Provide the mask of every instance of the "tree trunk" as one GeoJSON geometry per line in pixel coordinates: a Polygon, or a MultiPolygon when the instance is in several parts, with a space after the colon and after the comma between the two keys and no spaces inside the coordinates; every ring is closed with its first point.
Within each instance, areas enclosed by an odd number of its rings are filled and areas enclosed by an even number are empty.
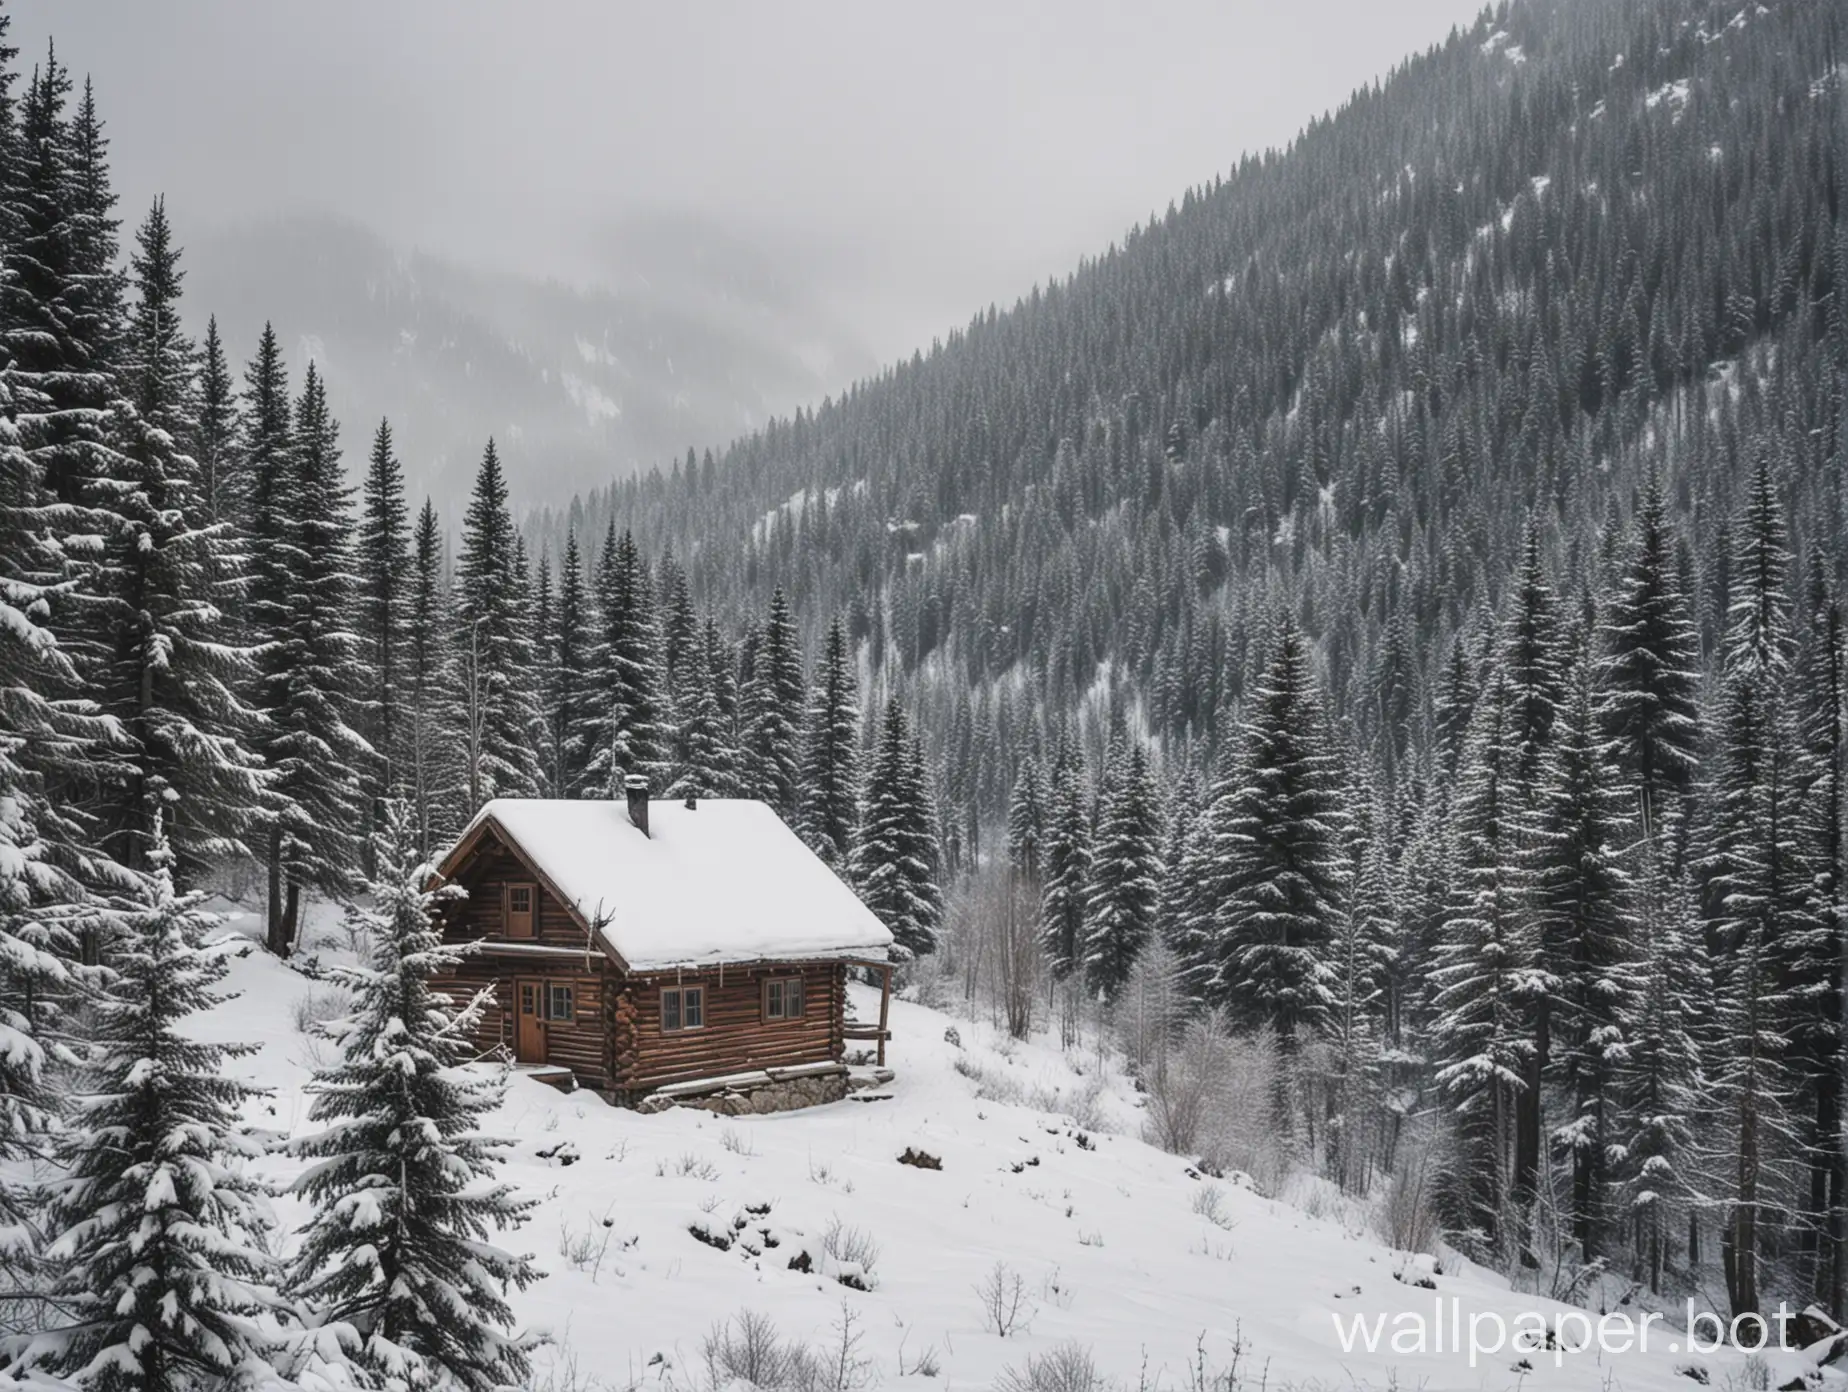
{"type": "Polygon", "coordinates": [[[266,917],[266,947],[278,957],[287,955],[288,943],[283,920],[282,873],[281,855],[282,833],[279,825],[271,825],[267,852],[267,871],[268,875],[266,917]]]}

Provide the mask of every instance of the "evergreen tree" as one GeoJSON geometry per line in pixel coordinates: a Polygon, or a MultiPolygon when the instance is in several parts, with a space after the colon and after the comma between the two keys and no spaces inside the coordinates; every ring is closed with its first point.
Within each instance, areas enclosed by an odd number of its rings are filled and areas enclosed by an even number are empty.
{"type": "Polygon", "coordinates": [[[1620,1120],[1616,1078],[1627,1056],[1627,1036],[1639,987],[1634,974],[1637,926],[1631,877],[1621,862],[1629,801],[1613,775],[1610,744],[1602,737],[1591,661],[1588,654],[1573,664],[1546,764],[1531,867],[1535,929],[1550,979],[1551,1064],[1571,1111],[1553,1137],[1571,1160],[1572,1192],[1569,1214],[1582,1258],[1603,1256],[1608,1220],[1608,1160],[1620,1120]]]}
{"type": "Polygon", "coordinates": [[[536,747],[540,718],[533,682],[536,666],[528,613],[524,603],[525,571],[507,501],[507,487],[493,440],[485,449],[465,518],[456,574],[456,647],[466,741],[467,809],[470,815],[493,797],[535,797],[541,784],[536,747]]]}
{"type": "Polygon", "coordinates": [[[927,794],[920,777],[920,761],[903,707],[894,699],[887,702],[875,755],[868,768],[862,800],[864,811],[854,857],[853,878],[863,901],[893,934],[897,947],[914,956],[933,950],[941,915],[941,896],[936,881],[936,860],[927,794]]]}
{"type": "Polygon", "coordinates": [[[469,1069],[479,998],[459,1009],[430,985],[435,976],[454,973],[462,952],[444,945],[430,915],[438,894],[414,849],[415,829],[409,812],[397,801],[388,804],[368,920],[371,960],[366,966],[335,968],[336,978],[355,995],[354,1012],[326,1029],[341,1055],[314,1077],[310,1117],[324,1128],[294,1142],[293,1151],[311,1162],[294,1189],[316,1206],[290,1268],[290,1289],[322,1318],[350,1325],[360,1337],[359,1368],[382,1385],[416,1388],[453,1385],[484,1392],[519,1384],[528,1376],[531,1340],[511,1334],[506,1288],[523,1288],[538,1276],[529,1260],[491,1245],[492,1231],[520,1225],[533,1205],[496,1178],[498,1153],[508,1144],[479,1132],[482,1117],[500,1103],[504,1081],[469,1069]]]}
{"type": "Polygon", "coordinates": [[[1042,898],[1042,941],[1055,978],[1063,979],[1082,965],[1085,945],[1086,887],[1090,880],[1092,851],[1082,755],[1069,740],[1062,743],[1054,771],[1044,862],[1045,883],[1042,898]]]}
{"type": "Polygon", "coordinates": [[[1637,790],[1640,834],[1650,837],[1667,795],[1687,793],[1692,784],[1701,732],[1698,705],[1698,638],[1675,568],[1666,502],[1658,479],[1651,475],[1636,514],[1629,560],[1612,601],[1606,608],[1603,629],[1604,665],[1600,680],[1605,691],[1603,717],[1625,771],[1637,790]]]}
{"type": "Polygon", "coordinates": [[[235,464],[237,410],[235,384],[214,314],[209,319],[199,359],[198,398],[190,449],[199,469],[199,506],[203,525],[244,524],[242,482],[235,464]]]}
{"type": "Polygon", "coordinates": [[[454,752],[455,708],[449,696],[455,684],[450,598],[442,583],[444,541],[432,502],[426,498],[414,531],[407,609],[406,650],[407,686],[405,715],[406,785],[416,825],[419,859],[433,860],[440,843],[460,822],[454,752]]]}
{"type": "Polygon", "coordinates": [[[654,607],[654,593],[644,561],[631,533],[625,531],[618,540],[613,524],[605,540],[596,580],[603,635],[596,654],[597,690],[585,739],[588,757],[582,776],[585,795],[618,798],[626,776],[643,775],[656,787],[664,786],[672,766],[672,722],[661,655],[660,633],[654,607]]]}
{"type": "Polygon", "coordinates": [[[747,772],[757,797],[770,805],[787,823],[795,824],[799,810],[800,762],[799,722],[805,700],[801,649],[794,619],[781,588],[772,595],[766,623],[755,651],[751,675],[742,692],[743,745],[747,772]]]}
{"type": "Polygon", "coordinates": [[[553,625],[552,667],[557,676],[547,716],[549,722],[545,740],[556,797],[583,795],[580,773],[588,761],[587,732],[594,722],[596,685],[594,622],[575,531],[568,533],[560,566],[553,625]]]}
{"type": "Polygon", "coordinates": [[[1522,741],[1508,673],[1497,667],[1477,701],[1456,802],[1451,814],[1452,882],[1433,963],[1433,1038],[1440,1061],[1435,1080],[1456,1116],[1458,1158],[1450,1198],[1458,1231],[1467,1231],[1480,1252],[1495,1253],[1502,1246],[1519,1096],[1528,1085],[1533,1043],[1526,1025],[1524,1001],[1533,953],[1524,916],[1525,886],[1518,855],[1522,827],[1518,784],[1522,741]]]}
{"type": "Polygon", "coordinates": [[[1162,819],[1160,799],[1145,750],[1139,741],[1115,750],[1101,790],[1097,832],[1086,905],[1085,976],[1088,988],[1103,999],[1113,1001],[1123,987],[1136,960],[1154,933],[1162,873],[1160,854],[1162,819]]]}
{"type": "Polygon", "coordinates": [[[1345,912],[1342,858],[1345,829],[1340,775],[1303,636],[1286,621],[1276,630],[1272,654],[1241,734],[1239,787],[1217,810],[1215,854],[1222,864],[1223,886],[1215,927],[1217,966],[1211,997],[1230,1006],[1247,1026],[1273,1028],[1285,1053],[1328,1026],[1333,974],[1328,947],[1345,912]]]}
{"type": "Polygon", "coordinates": [[[849,865],[858,818],[858,743],[860,720],[856,677],[843,621],[837,615],[827,630],[820,666],[809,701],[800,789],[800,825],[806,843],[833,868],[844,873],[849,865]]]}
{"type": "Polygon", "coordinates": [[[358,829],[362,822],[357,771],[373,753],[350,723],[363,681],[359,642],[351,628],[356,588],[351,566],[351,504],[322,380],[312,363],[306,373],[287,450],[276,462],[287,472],[274,505],[277,528],[261,541],[278,579],[288,586],[265,611],[275,624],[265,632],[264,707],[271,723],[264,752],[278,806],[271,846],[271,903],[274,908],[279,874],[286,892],[280,917],[269,923],[270,949],[284,956],[294,949],[305,890],[338,894],[350,887],[358,862],[358,829]]]}
{"type": "Polygon", "coordinates": [[[1014,783],[1008,810],[1008,852],[1011,865],[1032,884],[1038,886],[1043,882],[1045,840],[1047,835],[1049,793],[1037,758],[1030,750],[1022,762],[1014,783]]]}
{"type": "Polygon", "coordinates": [[[668,789],[669,797],[738,797],[743,789],[741,758],[716,694],[717,685],[729,668],[715,622],[709,616],[703,631],[682,661],[678,688],[681,723],[678,734],[675,780],[668,789]]]}
{"type": "Polygon", "coordinates": [[[233,692],[250,667],[243,652],[227,644],[212,589],[222,569],[217,530],[200,526],[197,464],[180,446],[192,433],[193,346],[179,330],[180,268],[162,203],[157,201],[139,231],[132,265],[137,296],[123,348],[122,376],[128,399],[117,409],[120,475],[110,483],[111,525],[95,585],[108,637],[108,656],[91,683],[99,702],[130,736],[118,779],[107,785],[105,822],[117,861],[142,868],[156,821],[164,819],[179,873],[190,876],[207,862],[246,851],[241,837],[252,827],[262,784],[241,736],[249,718],[233,692]]]}
{"type": "Polygon", "coordinates": [[[409,516],[401,464],[395,455],[389,421],[381,419],[373,440],[363,484],[361,514],[355,557],[358,576],[358,622],[366,670],[361,729],[374,754],[363,780],[367,799],[369,831],[376,831],[385,799],[398,796],[408,784],[404,746],[404,703],[407,603],[411,569],[409,516]]]}
{"type": "Polygon", "coordinates": [[[48,1327],[27,1341],[18,1361],[102,1389],[219,1388],[268,1375],[260,1317],[273,1309],[272,1264],[265,1243],[270,1221],[261,1190],[243,1166],[259,1149],[239,1132],[239,1110],[254,1090],[223,1075],[223,1063],[249,1048],[196,1041],[188,1022],[221,1000],[212,989],[227,972],[222,953],[199,945],[214,920],[197,908],[198,896],[174,893],[171,854],[157,825],[150,842],[144,898],[124,922],[110,989],[93,1006],[91,1057],[68,1101],[73,1122],[60,1141],[65,1173],[51,1187],[47,1255],[56,1273],[48,1327]]]}

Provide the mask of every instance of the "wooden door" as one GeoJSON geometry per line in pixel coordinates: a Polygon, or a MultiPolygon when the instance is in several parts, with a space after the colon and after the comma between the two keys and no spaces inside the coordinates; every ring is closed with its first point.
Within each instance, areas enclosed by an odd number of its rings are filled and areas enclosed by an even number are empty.
{"type": "Polygon", "coordinates": [[[543,983],[539,978],[516,978],[514,986],[516,1014],[515,1049],[516,1061],[523,1063],[545,1063],[545,1031],[542,1012],[544,1000],[543,983]]]}

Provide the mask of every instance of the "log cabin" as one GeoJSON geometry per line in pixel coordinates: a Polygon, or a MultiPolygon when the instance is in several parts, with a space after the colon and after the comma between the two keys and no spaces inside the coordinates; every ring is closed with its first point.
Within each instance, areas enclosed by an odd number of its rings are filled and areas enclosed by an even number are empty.
{"type": "Polygon", "coordinates": [[[637,1106],[748,1088],[772,1109],[843,1095],[848,1039],[875,1040],[884,1065],[892,935],[851,890],[763,802],[740,799],[651,800],[645,780],[630,778],[625,801],[496,799],[487,802],[435,868],[436,883],[460,887],[464,895],[439,897],[438,916],[445,942],[472,945],[453,973],[434,983],[459,1000],[483,993],[477,1044],[558,1085],[589,1087],[617,1104],[637,1106]],[[847,972],[856,963],[876,968],[883,986],[878,1026],[846,1020],[847,972]]]}

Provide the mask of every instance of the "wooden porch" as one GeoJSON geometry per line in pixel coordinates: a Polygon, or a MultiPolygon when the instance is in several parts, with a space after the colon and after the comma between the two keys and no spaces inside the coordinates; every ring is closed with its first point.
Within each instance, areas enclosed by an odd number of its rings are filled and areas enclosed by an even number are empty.
{"type": "Polygon", "coordinates": [[[854,961],[851,965],[858,965],[877,970],[881,978],[881,993],[878,1021],[876,1025],[851,1020],[844,1022],[842,1036],[847,1041],[876,1041],[877,1066],[884,1067],[886,1063],[886,1044],[890,1040],[889,1015],[892,981],[892,963],[867,959],[854,961]]]}

